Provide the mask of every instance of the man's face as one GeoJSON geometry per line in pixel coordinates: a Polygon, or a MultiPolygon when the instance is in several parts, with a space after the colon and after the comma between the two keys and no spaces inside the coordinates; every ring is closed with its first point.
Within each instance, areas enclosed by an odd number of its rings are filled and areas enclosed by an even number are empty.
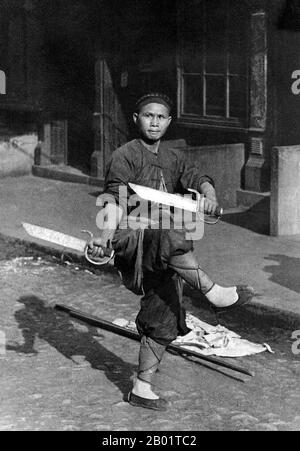
{"type": "Polygon", "coordinates": [[[163,137],[167,130],[170,124],[171,120],[169,109],[165,106],[161,104],[155,103],[150,103],[143,106],[139,113],[134,113],[133,119],[139,130],[143,138],[151,142],[157,142],[163,137]]]}

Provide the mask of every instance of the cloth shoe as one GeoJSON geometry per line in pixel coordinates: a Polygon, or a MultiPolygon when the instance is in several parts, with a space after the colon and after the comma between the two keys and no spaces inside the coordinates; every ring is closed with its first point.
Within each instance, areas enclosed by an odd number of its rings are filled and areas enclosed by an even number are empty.
{"type": "Polygon", "coordinates": [[[211,307],[215,313],[217,313],[226,312],[234,309],[235,308],[243,306],[251,302],[252,299],[255,295],[254,289],[252,287],[245,285],[238,285],[236,290],[238,295],[238,299],[236,302],[231,305],[224,307],[218,307],[211,305],[211,307]]]}
{"type": "Polygon", "coordinates": [[[141,397],[136,395],[131,392],[128,395],[128,402],[133,406],[137,407],[141,407],[153,410],[162,411],[166,411],[167,409],[167,401],[161,398],[155,399],[150,399],[141,397]]]}

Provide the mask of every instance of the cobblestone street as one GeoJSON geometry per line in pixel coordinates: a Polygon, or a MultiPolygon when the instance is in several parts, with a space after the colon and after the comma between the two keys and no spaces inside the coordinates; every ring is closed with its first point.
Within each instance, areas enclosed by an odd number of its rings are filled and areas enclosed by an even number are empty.
{"type": "MultiPolygon", "coordinates": [[[[166,413],[156,412],[130,406],[125,400],[137,367],[138,343],[102,330],[86,326],[53,309],[56,303],[65,304],[110,321],[119,318],[134,320],[139,306],[139,299],[124,288],[115,274],[107,272],[97,274],[74,263],[63,263],[51,256],[39,253],[21,244],[0,239],[0,276],[1,336],[7,338],[0,350],[1,375],[0,380],[0,430],[29,430],[164,431],[193,431],[249,430],[253,431],[300,430],[300,356],[292,353],[292,332],[300,328],[299,318],[251,308],[221,317],[222,324],[240,333],[243,337],[259,343],[268,343],[276,354],[265,353],[241,359],[234,359],[234,363],[251,368],[256,373],[253,379],[243,375],[244,383],[178,356],[167,353],[156,379],[157,391],[169,400],[170,406],[166,413]]],[[[216,318],[212,313],[197,306],[197,294],[185,298],[186,306],[193,314],[210,323],[216,324],[216,318]]]]}
{"type": "Polygon", "coordinates": [[[204,446],[200,432],[233,431],[300,431],[300,9],[300,0],[122,0],[0,0],[0,431],[95,432],[89,435],[97,448],[112,446],[141,449],[145,446],[204,446]]]}

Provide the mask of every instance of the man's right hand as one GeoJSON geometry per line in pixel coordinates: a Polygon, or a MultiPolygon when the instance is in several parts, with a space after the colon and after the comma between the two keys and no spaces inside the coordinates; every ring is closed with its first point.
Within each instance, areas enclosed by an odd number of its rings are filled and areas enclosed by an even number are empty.
{"type": "Polygon", "coordinates": [[[114,237],[115,232],[122,218],[123,212],[122,208],[112,203],[108,203],[103,210],[100,211],[102,220],[100,224],[97,223],[98,228],[101,230],[101,236],[92,239],[88,242],[87,253],[92,260],[99,259],[110,256],[109,250],[113,251],[112,250],[111,243],[114,237]],[[102,248],[108,248],[106,255],[102,248]]]}
{"type": "Polygon", "coordinates": [[[90,241],[88,243],[88,254],[92,259],[103,258],[105,255],[103,249],[103,248],[107,247],[111,247],[110,244],[110,240],[107,240],[100,237],[96,238],[94,238],[90,241]]]}

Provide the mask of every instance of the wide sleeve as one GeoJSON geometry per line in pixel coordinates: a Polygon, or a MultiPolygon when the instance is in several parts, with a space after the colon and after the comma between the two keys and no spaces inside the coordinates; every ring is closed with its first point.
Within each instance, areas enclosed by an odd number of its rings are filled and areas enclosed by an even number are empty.
{"type": "Polygon", "coordinates": [[[185,158],[181,151],[180,160],[179,158],[180,172],[179,181],[183,189],[186,190],[189,188],[199,191],[202,184],[208,182],[214,187],[215,185],[213,180],[210,176],[201,174],[201,169],[198,167],[190,164],[185,161],[185,158]]]}
{"type": "Polygon", "coordinates": [[[104,192],[106,195],[111,196],[115,199],[115,203],[121,207],[122,207],[125,212],[127,211],[128,188],[128,184],[130,180],[134,179],[134,163],[130,157],[126,152],[117,150],[113,152],[113,153],[109,162],[107,166],[105,179],[104,192]]]}

